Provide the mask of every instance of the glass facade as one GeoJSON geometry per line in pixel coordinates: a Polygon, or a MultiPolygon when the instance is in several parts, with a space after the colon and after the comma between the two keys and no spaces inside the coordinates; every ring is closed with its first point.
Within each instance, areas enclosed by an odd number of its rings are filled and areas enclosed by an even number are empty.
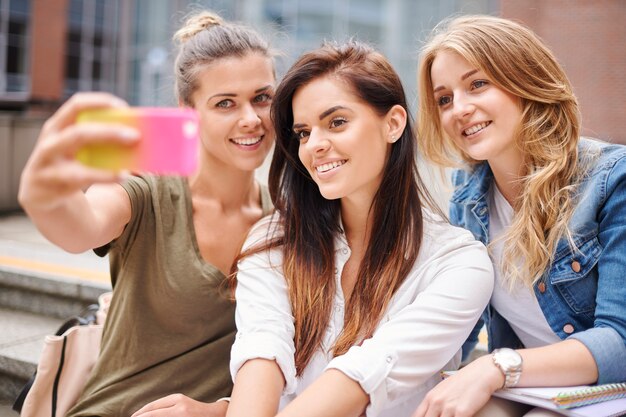
{"type": "Polygon", "coordinates": [[[456,13],[485,13],[492,14],[498,11],[499,2],[494,0],[442,0],[435,2],[427,0],[243,0],[247,8],[262,10],[262,15],[253,22],[262,24],[263,29],[279,33],[274,42],[275,47],[287,54],[286,62],[279,66],[279,71],[290,64],[298,55],[307,50],[317,47],[325,40],[343,41],[352,38],[368,42],[385,54],[400,75],[411,104],[415,103],[416,93],[416,71],[419,47],[434,25],[444,18],[456,13]]]}
{"type": "Polygon", "coordinates": [[[30,83],[28,50],[30,37],[29,26],[30,0],[0,0],[0,94],[4,97],[28,92],[30,83]]]}
{"type": "Polygon", "coordinates": [[[65,64],[65,76],[64,95],[68,96],[77,91],[93,90],[115,92],[116,53],[118,30],[118,0],[69,0],[68,5],[65,64]]]}
{"type": "MultiPolygon", "coordinates": [[[[113,92],[134,105],[175,105],[173,87],[173,63],[176,52],[171,37],[190,12],[200,9],[214,10],[227,19],[245,22],[269,36],[275,49],[283,53],[277,60],[277,70],[279,77],[298,55],[321,44],[325,40],[344,41],[352,37],[371,43],[387,56],[400,74],[411,102],[415,99],[415,73],[419,43],[437,21],[454,13],[492,13],[497,11],[498,0],[358,0],[66,0],[66,22],[49,24],[65,24],[65,41],[63,55],[64,77],[61,100],[78,91],[96,90],[113,92]]],[[[24,101],[30,92],[29,45],[32,8],[37,4],[31,0],[0,0],[0,94],[21,93],[24,101]]]]}

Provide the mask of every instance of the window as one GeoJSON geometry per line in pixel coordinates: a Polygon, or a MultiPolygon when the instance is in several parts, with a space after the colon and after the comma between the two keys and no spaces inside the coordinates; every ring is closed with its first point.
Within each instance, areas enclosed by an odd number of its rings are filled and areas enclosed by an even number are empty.
{"type": "Polygon", "coordinates": [[[101,0],[70,0],[68,10],[68,22],[65,64],[65,95],[68,96],[77,91],[81,90],[114,91],[114,85],[116,65],[117,25],[118,2],[101,0]]]}
{"type": "Polygon", "coordinates": [[[5,97],[19,93],[27,93],[30,88],[28,50],[30,36],[29,31],[30,0],[0,0],[0,95],[5,97]]]}

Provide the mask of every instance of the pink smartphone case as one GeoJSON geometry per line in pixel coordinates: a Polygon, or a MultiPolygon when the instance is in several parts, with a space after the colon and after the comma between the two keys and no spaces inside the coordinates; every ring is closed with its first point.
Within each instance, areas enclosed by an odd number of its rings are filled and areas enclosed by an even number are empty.
{"type": "Polygon", "coordinates": [[[148,172],[158,174],[172,174],[189,175],[196,169],[197,161],[198,137],[198,117],[194,110],[186,108],[161,108],[137,107],[135,108],[100,109],[89,110],[81,112],[77,119],[77,123],[89,122],[102,123],[118,123],[137,128],[141,134],[141,139],[137,145],[130,147],[126,147],[115,144],[90,144],[78,151],[77,159],[87,165],[98,168],[118,171],[124,169],[134,172],[148,172]]]}

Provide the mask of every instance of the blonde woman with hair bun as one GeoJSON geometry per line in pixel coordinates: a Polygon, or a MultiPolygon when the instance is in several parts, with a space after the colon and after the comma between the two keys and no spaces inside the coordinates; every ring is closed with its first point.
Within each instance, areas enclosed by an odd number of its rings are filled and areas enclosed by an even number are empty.
{"type": "Polygon", "coordinates": [[[190,407],[203,401],[203,416],[221,416],[226,412],[227,402],[217,400],[230,394],[232,386],[229,370],[230,349],[235,337],[234,305],[222,287],[251,225],[273,210],[267,188],[256,182],[254,172],[266,159],[275,137],[269,114],[275,83],[273,56],[266,41],[250,28],[223,20],[213,13],[201,12],[191,17],[175,35],[179,50],[175,65],[176,94],[180,105],[198,111],[200,141],[197,170],[188,177],[141,174],[120,178],[119,174],[88,168],[76,162],[74,157],[80,144],[102,142],[131,145],[140,140],[136,130],[115,125],[75,124],[76,115],[84,109],[128,106],[122,100],[105,93],[79,93],[72,97],[47,121],[22,176],[18,200],[42,233],[52,242],[73,253],[93,249],[100,255],[109,254],[114,295],[104,329],[100,358],[79,399],[66,416],[129,416],[141,409],[145,416],[187,414],[190,407]]]}
{"type": "Polygon", "coordinates": [[[493,392],[503,387],[526,386],[561,386],[626,382],[626,261],[626,147],[581,137],[579,107],[568,78],[551,51],[531,30],[510,20],[488,16],[462,16],[440,23],[420,53],[418,139],[424,156],[443,166],[457,168],[452,177],[455,190],[450,201],[450,221],[467,229],[488,246],[496,274],[496,283],[491,302],[463,349],[466,356],[474,346],[481,326],[487,325],[490,355],[478,358],[431,390],[413,417],[458,416],[552,416],[553,412],[490,398],[493,392]]]}

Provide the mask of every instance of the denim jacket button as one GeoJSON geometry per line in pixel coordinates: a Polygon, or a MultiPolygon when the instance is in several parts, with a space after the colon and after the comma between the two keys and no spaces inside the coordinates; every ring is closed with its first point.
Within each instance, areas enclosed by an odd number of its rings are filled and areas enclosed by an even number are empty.
{"type": "Polygon", "coordinates": [[[571,334],[575,331],[574,326],[568,323],[569,324],[564,325],[563,330],[564,332],[568,334],[571,334]]]}
{"type": "Polygon", "coordinates": [[[546,290],[546,286],[544,282],[540,282],[538,285],[538,289],[540,293],[544,294],[546,290]]]}
{"type": "Polygon", "coordinates": [[[581,264],[577,261],[573,261],[571,264],[571,269],[575,272],[577,273],[580,272],[581,268],[581,264]]]}

